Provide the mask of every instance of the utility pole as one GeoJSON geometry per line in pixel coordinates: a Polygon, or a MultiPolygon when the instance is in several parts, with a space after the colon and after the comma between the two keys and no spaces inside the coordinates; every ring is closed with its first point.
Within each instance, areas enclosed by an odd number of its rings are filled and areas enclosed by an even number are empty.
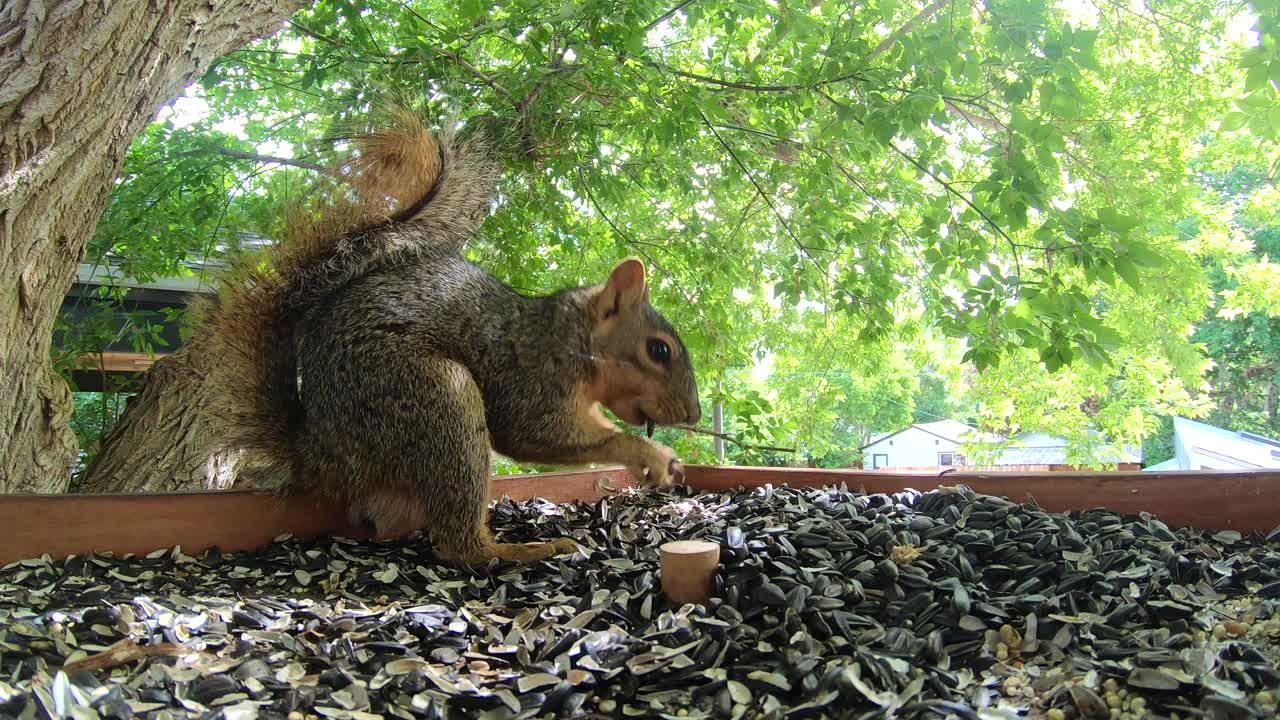
{"type": "Polygon", "coordinates": [[[721,385],[718,381],[713,409],[713,431],[718,434],[714,436],[714,448],[717,460],[717,464],[724,464],[725,460],[725,444],[722,436],[723,432],[723,406],[721,394],[721,385]]]}

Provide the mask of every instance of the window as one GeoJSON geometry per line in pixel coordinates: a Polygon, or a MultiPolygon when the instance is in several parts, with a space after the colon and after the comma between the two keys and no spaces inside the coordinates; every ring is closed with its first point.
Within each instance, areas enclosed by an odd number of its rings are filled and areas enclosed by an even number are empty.
{"type": "Polygon", "coordinates": [[[872,469],[879,469],[887,466],[888,462],[888,458],[887,454],[873,454],[872,459],[872,469]]]}
{"type": "Polygon", "coordinates": [[[939,458],[939,466],[949,466],[964,465],[964,459],[962,455],[952,452],[940,452],[938,456],[939,458]]]}

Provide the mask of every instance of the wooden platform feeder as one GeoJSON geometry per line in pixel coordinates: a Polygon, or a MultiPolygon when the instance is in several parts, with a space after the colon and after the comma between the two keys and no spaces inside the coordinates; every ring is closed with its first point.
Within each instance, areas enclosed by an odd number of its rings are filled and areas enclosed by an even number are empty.
{"type": "MultiPolygon", "coordinates": [[[[262,547],[283,533],[306,538],[333,534],[360,539],[364,534],[349,525],[341,509],[305,496],[280,500],[265,493],[229,492],[114,495],[0,495],[0,565],[46,555],[55,560],[92,553],[141,554],[179,544],[188,555],[216,547],[225,552],[262,547]]],[[[700,491],[717,492],[768,485],[812,488],[844,485],[855,492],[892,493],[906,490],[927,491],[943,486],[965,485],[980,493],[1005,497],[1018,502],[1034,502],[1046,511],[1063,512],[1102,508],[1125,514],[1148,513],[1175,527],[1267,533],[1280,525],[1280,471],[1075,472],[922,474],[790,468],[687,466],[687,484],[700,491]]],[[[635,485],[622,468],[603,469],[494,478],[491,496],[520,500],[539,497],[555,502],[594,501],[635,485]]]]}

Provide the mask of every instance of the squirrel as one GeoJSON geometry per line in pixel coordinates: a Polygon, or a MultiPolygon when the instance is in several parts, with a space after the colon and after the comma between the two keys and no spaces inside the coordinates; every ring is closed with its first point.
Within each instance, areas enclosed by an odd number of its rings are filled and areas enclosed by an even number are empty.
{"type": "Polygon", "coordinates": [[[620,464],[647,486],[669,486],[684,477],[684,468],[670,447],[620,429],[600,412],[601,404],[630,426],[696,424],[702,415],[693,363],[677,331],[650,303],[645,266],[635,258],[624,259],[602,283],[536,296],[520,294],[460,254],[466,242],[479,231],[495,193],[497,170],[480,143],[459,141],[450,129],[432,133],[415,113],[397,108],[384,125],[357,133],[338,188],[316,193],[311,207],[289,222],[284,237],[261,258],[241,258],[219,281],[218,292],[195,313],[209,343],[212,387],[221,388],[208,407],[231,426],[223,443],[249,453],[281,480],[280,494],[312,493],[344,505],[352,522],[385,539],[422,530],[441,559],[454,564],[482,564],[492,559],[529,563],[578,549],[567,537],[532,543],[496,543],[487,529],[491,449],[516,461],[559,465],[620,464]]]}

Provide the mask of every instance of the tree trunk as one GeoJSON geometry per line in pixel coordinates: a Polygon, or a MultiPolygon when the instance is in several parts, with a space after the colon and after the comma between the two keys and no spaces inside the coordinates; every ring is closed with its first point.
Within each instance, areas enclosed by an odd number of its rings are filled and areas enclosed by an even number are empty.
{"type": "Polygon", "coordinates": [[[1233,397],[1229,383],[1229,375],[1227,365],[1224,363],[1219,366],[1215,388],[1220,393],[1219,410],[1223,426],[1229,426],[1231,414],[1233,407],[1233,397]]]}
{"type": "Polygon", "coordinates": [[[1267,427],[1273,431],[1275,430],[1277,417],[1277,395],[1278,387],[1277,383],[1274,379],[1268,383],[1265,404],[1265,414],[1267,421],[1267,427]]]}
{"type": "Polygon", "coordinates": [[[300,0],[167,0],[104,3],[75,0],[11,0],[0,6],[0,449],[0,492],[59,492],[66,489],[77,446],[68,422],[72,409],[68,386],[52,369],[50,350],[53,322],[121,168],[128,146],[164,103],[174,98],[218,57],[258,37],[276,30],[283,18],[303,4],[300,0]]]}
{"type": "Polygon", "coordinates": [[[206,381],[208,374],[204,338],[198,331],[174,353],[157,361],[145,375],[142,390],[130,399],[125,411],[101,440],[100,449],[75,490],[82,493],[120,493],[224,490],[234,486],[242,470],[242,453],[221,447],[217,440],[222,437],[216,417],[204,412],[213,389],[206,381]]]}

